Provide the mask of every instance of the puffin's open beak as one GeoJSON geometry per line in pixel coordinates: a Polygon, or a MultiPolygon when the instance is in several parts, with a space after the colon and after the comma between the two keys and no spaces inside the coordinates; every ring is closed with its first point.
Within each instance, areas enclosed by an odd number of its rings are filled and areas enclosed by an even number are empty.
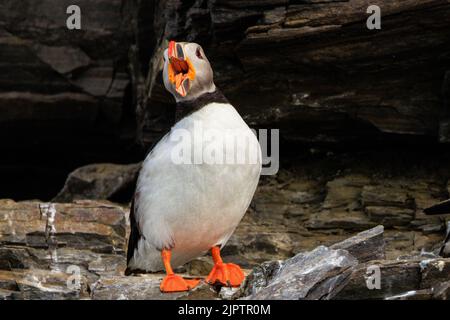
{"type": "Polygon", "coordinates": [[[192,64],[189,59],[185,54],[184,50],[183,45],[174,41],[170,41],[168,51],[169,66],[168,71],[168,76],[171,83],[174,84],[177,93],[184,97],[186,96],[191,86],[191,81],[195,80],[195,70],[192,64]]]}

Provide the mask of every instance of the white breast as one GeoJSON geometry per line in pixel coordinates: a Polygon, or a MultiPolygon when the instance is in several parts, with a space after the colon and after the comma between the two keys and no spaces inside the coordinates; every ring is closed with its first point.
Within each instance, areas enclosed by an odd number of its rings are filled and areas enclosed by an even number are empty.
{"type": "Polygon", "coordinates": [[[155,147],[144,162],[138,181],[135,213],[139,229],[145,239],[141,239],[133,258],[130,262],[129,267],[152,271],[160,270],[162,266],[158,250],[165,248],[172,248],[172,266],[181,265],[202,254],[215,245],[224,245],[232,234],[248,208],[258,183],[261,170],[261,151],[256,137],[232,106],[228,104],[212,103],[180,121],[172,129],[155,147]],[[188,158],[192,160],[191,164],[179,163],[188,158]],[[179,150],[190,150],[190,155],[182,152],[179,150]],[[176,157],[182,153],[185,157],[176,157]],[[223,158],[219,155],[223,150],[223,158]],[[192,139],[185,139],[188,135],[192,139]]]}

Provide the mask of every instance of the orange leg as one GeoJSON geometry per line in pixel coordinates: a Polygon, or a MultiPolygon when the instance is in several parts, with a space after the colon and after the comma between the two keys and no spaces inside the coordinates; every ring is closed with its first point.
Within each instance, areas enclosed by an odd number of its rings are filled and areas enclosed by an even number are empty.
{"type": "Polygon", "coordinates": [[[238,287],[242,283],[245,278],[244,273],[238,265],[230,263],[223,263],[222,259],[220,255],[220,248],[217,246],[211,249],[213,259],[214,263],[214,267],[206,279],[209,284],[214,284],[218,283],[227,286],[234,287],[238,287]]]}
{"type": "Polygon", "coordinates": [[[171,251],[163,249],[161,254],[165,269],[166,269],[166,277],[162,281],[160,285],[160,290],[165,293],[172,292],[176,292],[187,291],[193,288],[198,284],[200,280],[189,279],[185,279],[178,275],[174,273],[170,263],[171,257],[171,251]]]}

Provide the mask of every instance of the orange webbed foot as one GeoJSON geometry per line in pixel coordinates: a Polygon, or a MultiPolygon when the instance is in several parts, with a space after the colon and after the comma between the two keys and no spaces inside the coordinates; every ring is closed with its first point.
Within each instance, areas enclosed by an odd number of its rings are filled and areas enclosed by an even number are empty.
{"type": "Polygon", "coordinates": [[[198,283],[201,281],[197,279],[185,279],[180,276],[175,274],[172,269],[170,262],[171,258],[171,250],[164,249],[161,253],[162,258],[167,275],[162,281],[160,285],[160,289],[162,293],[179,292],[188,291],[198,285],[198,283]]]}
{"type": "Polygon", "coordinates": [[[188,291],[192,289],[197,286],[200,281],[201,280],[191,279],[186,279],[181,277],[181,276],[174,274],[170,274],[165,277],[162,281],[160,285],[160,288],[161,292],[167,293],[174,292],[179,292],[188,291]]]}
{"type": "Polygon", "coordinates": [[[220,253],[220,246],[216,246],[211,249],[211,251],[214,263],[214,267],[206,279],[206,282],[213,285],[220,284],[231,287],[237,287],[241,285],[245,278],[244,273],[238,265],[230,263],[223,263],[220,253]]]}
{"type": "Polygon", "coordinates": [[[214,266],[211,272],[206,279],[206,282],[213,285],[216,284],[221,284],[225,286],[232,287],[239,287],[245,278],[244,272],[242,270],[239,266],[233,263],[218,263],[214,265],[214,266]]]}

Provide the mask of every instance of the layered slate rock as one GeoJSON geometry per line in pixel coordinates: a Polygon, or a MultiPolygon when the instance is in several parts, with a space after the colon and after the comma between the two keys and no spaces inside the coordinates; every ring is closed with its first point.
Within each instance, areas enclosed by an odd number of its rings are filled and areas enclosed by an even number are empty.
{"type": "Polygon", "coordinates": [[[321,246],[311,251],[299,254],[285,261],[277,261],[267,262],[253,269],[241,291],[235,294],[234,298],[253,299],[287,299],[291,300],[306,299],[387,299],[391,300],[400,299],[448,299],[448,283],[450,278],[449,259],[440,258],[435,256],[433,258],[413,257],[408,259],[388,260],[380,260],[384,255],[383,227],[376,227],[334,245],[330,248],[321,246]],[[380,253],[370,257],[366,254],[372,250],[380,253]],[[375,285],[376,281],[374,276],[378,277],[379,284],[375,285]]]}
{"type": "Polygon", "coordinates": [[[434,298],[441,299],[446,297],[439,291],[445,291],[445,288],[441,285],[446,283],[450,276],[449,266],[450,260],[441,258],[434,258],[428,259],[424,258],[422,259],[400,260],[396,261],[390,260],[376,260],[359,266],[352,271],[348,285],[335,297],[339,299],[429,299],[434,298]],[[379,289],[375,288],[369,289],[367,283],[369,266],[371,267],[375,266],[379,268],[381,281],[379,289]],[[433,295],[436,290],[437,294],[433,295]]]}
{"type": "MultiPolygon", "coordinates": [[[[147,274],[128,277],[124,275],[126,264],[126,247],[129,224],[127,220],[129,209],[104,201],[76,201],[69,204],[61,203],[15,202],[11,200],[0,200],[0,299],[31,299],[35,300],[90,299],[217,299],[219,293],[204,283],[193,291],[172,295],[165,295],[160,292],[159,285],[165,274],[147,274]]],[[[202,270],[200,275],[205,277],[206,270],[202,270]]]]}
{"type": "MultiPolygon", "coordinates": [[[[427,146],[429,142],[448,141],[449,51],[449,3],[441,0],[378,1],[382,14],[382,30],[367,30],[366,25],[368,2],[361,0],[337,1],[240,1],[116,0],[78,1],[82,11],[82,30],[66,30],[68,1],[48,0],[38,2],[5,0],[0,5],[0,137],[4,151],[11,156],[1,159],[0,169],[8,181],[8,188],[0,188],[7,197],[39,198],[30,178],[33,174],[59,184],[40,198],[50,200],[61,187],[66,173],[79,166],[95,162],[136,162],[143,158],[145,152],[173,122],[174,100],[163,88],[161,74],[161,55],[168,39],[195,41],[203,46],[214,67],[216,82],[252,127],[280,128],[281,137],[292,149],[300,142],[326,142],[343,147],[350,141],[369,146],[400,141],[414,150],[416,146],[427,146]],[[23,184],[15,176],[22,172],[24,166],[31,166],[23,184]]],[[[380,223],[393,224],[396,217],[382,217],[386,212],[374,204],[365,210],[380,223]]],[[[411,208],[398,209],[395,205],[390,211],[400,213],[400,223],[407,224],[411,218],[411,208]]],[[[371,227],[359,211],[353,211],[354,223],[362,230],[371,227]]],[[[333,227],[343,222],[344,211],[329,224],[333,227]]],[[[315,221],[319,227],[329,218],[326,213],[315,221]]]]}
{"type": "Polygon", "coordinates": [[[316,288],[322,281],[330,280],[326,287],[329,293],[334,290],[334,286],[340,287],[344,278],[335,279],[335,277],[349,268],[357,264],[357,260],[347,252],[342,250],[334,250],[321,246],[312,251],[304,254],[299,254],[292,258],[285,261],[275,277],[270,280],[266,286],[255,292],[253,292],[246,298],[259,300],[266,299],[295,300],[304,299],[316,299],[323,296],[314,291],[321,291],[321,288],[316,288]]]}
{"type": "Polygon", "coordinates": [[[25,128],[43,143],[53,141],[46,131],[57,120],[59,136],[52,138],[61,141],[70,138],[80,143],[107,144],[112,134],[125,134],[121,137],[151,144],[173,119],[173,102],[162,86],[160,71],[162,50],[168,39],[193,41],[201,43],[213,64],[217,83],[250,123],[257,126],[283,128],[282,136],[289,140],[338,142],[365,139],[379,135],[423,136],[444,142],[448,140],[448,113],[445,108],[448,94],[449,19],[450,11],[448,2],[440,0],[377,1],[382,13],[382,30],[368,30],[366,26],[368,2],[363,0],[333,1],[217,1],[205,0],[183,3],[177,0],[114,0],[80,1],[76,4],[82,9],[82,30],[68,30],[66,26],[68,1],[47,0],[38,2],[27,0],[18,5],[14,0],[5,0],[0,6],[0,40],[1,46],[0,105],[22,105],[20,111],[9,106],[0,109],[2,123],[16,130],[25,128]],[[87,132],[96,136],[93,140],[75,140],[87,132]],[[16,123],[9,121],[14,114],[21,120],[16,123]]]}
{"type": "MultiPolygon", "coordinates": [[[[9,200],[2,200],[0,210],[0,299],[236,299],[240,298],[277,299],[355,299],[370,298],[379,299],[390,298],[395,299],[408,297],[442,299],[447,299],[450,273],[448,259],[438,257],[432,254],[407,257],[396,260],[385,260],[383,227],[379,226],[327,247],[319,246],[309,251],[303,251],[286,260],[267,261],[256,265],[252,262],[252,256],[242,256],[254,267],[252,272],[245,270],[248,277],[241,287],[232,289],[208,286],[204,281],[193,291],[174,294],[162,294],[158,289],[164,273],[124,276],[126,260],[125,252],[128,224],[126,220],[129,210],[108,202],[80,201],[69,204],[26,202],[19,203],[9,200]],[[383,278],[381,290],[371,291],[366,288],[367,266],[379,266],[383,278]]],[[[211,257],[202,257],[178,269],[179,274],[204,278],[211,268],[211,257]]],[[[238,262],[235,255],[224,249],[224,260],[238,262]]],[[[272,257],[261,248],[254,251],[260,258],[272,257]]]]}
{"type": "MultiPolygon", "coordinates": [[[[134,119],[130,91],[131,79],[128,69],[128,54],[134,42],[132,1],[113,0],[79,1],[75,4],[81,8],[81,30],[69,30],[66,25],[68,17],[67,8],[75,3],[68,1],[50,0],[38,1],[26,0],[21,2],[5,0],[0,5],[0,109],[0,142],[10,157],[2,160],[2,166],[9,161],[16,163],[27,156],[25,151],[33,154],[35,158],[47,158],[47,163],[57,166],[65,163],[69,169],[72,162],[85,163],[87,158],[98,157],[109,152],[117,152],[117,148],[124,148],[123,143],[134,143],[133,130],[134,119]]],[[[27,159],[28,163],[38,162],[33,159],[27,159]]]]}
{"type": "Polygon", "coordinates": [[[69,175],[63,188],[53,200],[57,202],[70,202],[74,200],[88,199],[119,200],[126,202],[130,200],[134,191],[141,164],[124,165],[108,164],[94,164],[79,168],[69,175]]]}
{"type": "MultiPolygon", "coordinates": [[[[3,60],[0,84],[0,91],[14,93],[29,92],[34,94],[25,106],[30,109],[36,103],[33,113],[23,113],[24,120],[47,121],[65,113],[57,105],[53,107],[47,100],[59,94],[67,94],[66,100],[70,102],[70,96],[77,94],[85,99],[91,99],[93,112],[99,113],[101,108],[111,119],[117,119],[126,87],[129,83],[126,66],[122,60],[127,58],[132,35],[131,25],[132,14],[122,10],[131,8],[121,0],[91,2],[83,1],[76,3],[82,10],[82,28],[78,31],[69,30],[65,24],[69,15],[65,12],[72,3],[68,1],[45,0],[40,2],[26,1],[19,5],[14,1],[3,1],[1,5],[0,24],[3,60]]],[[[80,100],[73,112],[72,116],[87,114],[80,100]]]]}
{"type": "Polygon", "coordinates": [[[72,275],[59,271],[53,271],[37,269],[29,270],[0,271],[0,299],[23,300],[72,300],[84,298],[88,296],[86,281],[82,277],[79,285],[72,287],[67,283],[71,283],[70,276],[72,275]]]}
{"type": "MultiPolygon", "coordinates": [[[[393,135],[407,138],[422,136],[431,141],[447,141],[448,117],[442,117],[446,88],[450,45],[447,40],[449,36],[450,6],[448,2],[439,0],[377,1],[382,16],[381,30],[369,30],[366,26],[368,2],[363,0],[333,1],[197,1],[186,3],[170,1],[157,1],[156,17],[155,22],[156,53],[160,52],[167,39],[195,41],[202,45],[214,67],[216,82],[250,123],[257,126],[282,128],[281,137],[291,141],[323,142],[364,141],[381,138],[388,143],[393,135]]],[[[164,93],[160,79],[160,57],[155,56],[151,58],[150,83],[141,111],[148,116],[141,119],[144,140],[151,140],[155,130],[168,119],[160,116],[166,109],[168,96],[164,93]]]]}
{"type": "Polygon", "coordinates": [[[126,242],[127,225],[125,210],[121,207],[105,202],[82,201],[70,204],[61,204],[30,202],[19,203],[9,200],[2,200],[0,204],[0,267],[1,273],[0,288],[10,291],[4,298],[35,299],[79,299],[88,296],[88,284],[97,280],[102,274],[118,274],[124,271],[126,262],[124,258],[126,242]],[[77,275],[77,282],[72,276],[77,275]]]}
{"type": "Polygon", "coordinates": [[[354,236],[331,246],[330,248],[335,250],[340,249],[346,250],[361,263],[373,260],[384,259],[385,257],[385,251],[384,228],[383,226],[377,226],[375,228],[361,232],[354,236]]]}
{"type": "MultiPolygon", "coordinates": [[[[343,287],[347,284],[352,267],[367,261],[384,258],[384,247],[383,226],[378,226],[333,245],[329,248],[321,246],[310,252],[301,253],[292,258],[285,261],[274,261],[266,262],[254,268],[240,294],[249,299],[270,299],[269,297],[280,299],[330,299],[343,287]],[[302,292],[294,292],[287,283],[294,283],[293,287],[298,286],[297,290],[302,292]]],[[[238,292],[235,297],[239,296],[238,292]]]]}

